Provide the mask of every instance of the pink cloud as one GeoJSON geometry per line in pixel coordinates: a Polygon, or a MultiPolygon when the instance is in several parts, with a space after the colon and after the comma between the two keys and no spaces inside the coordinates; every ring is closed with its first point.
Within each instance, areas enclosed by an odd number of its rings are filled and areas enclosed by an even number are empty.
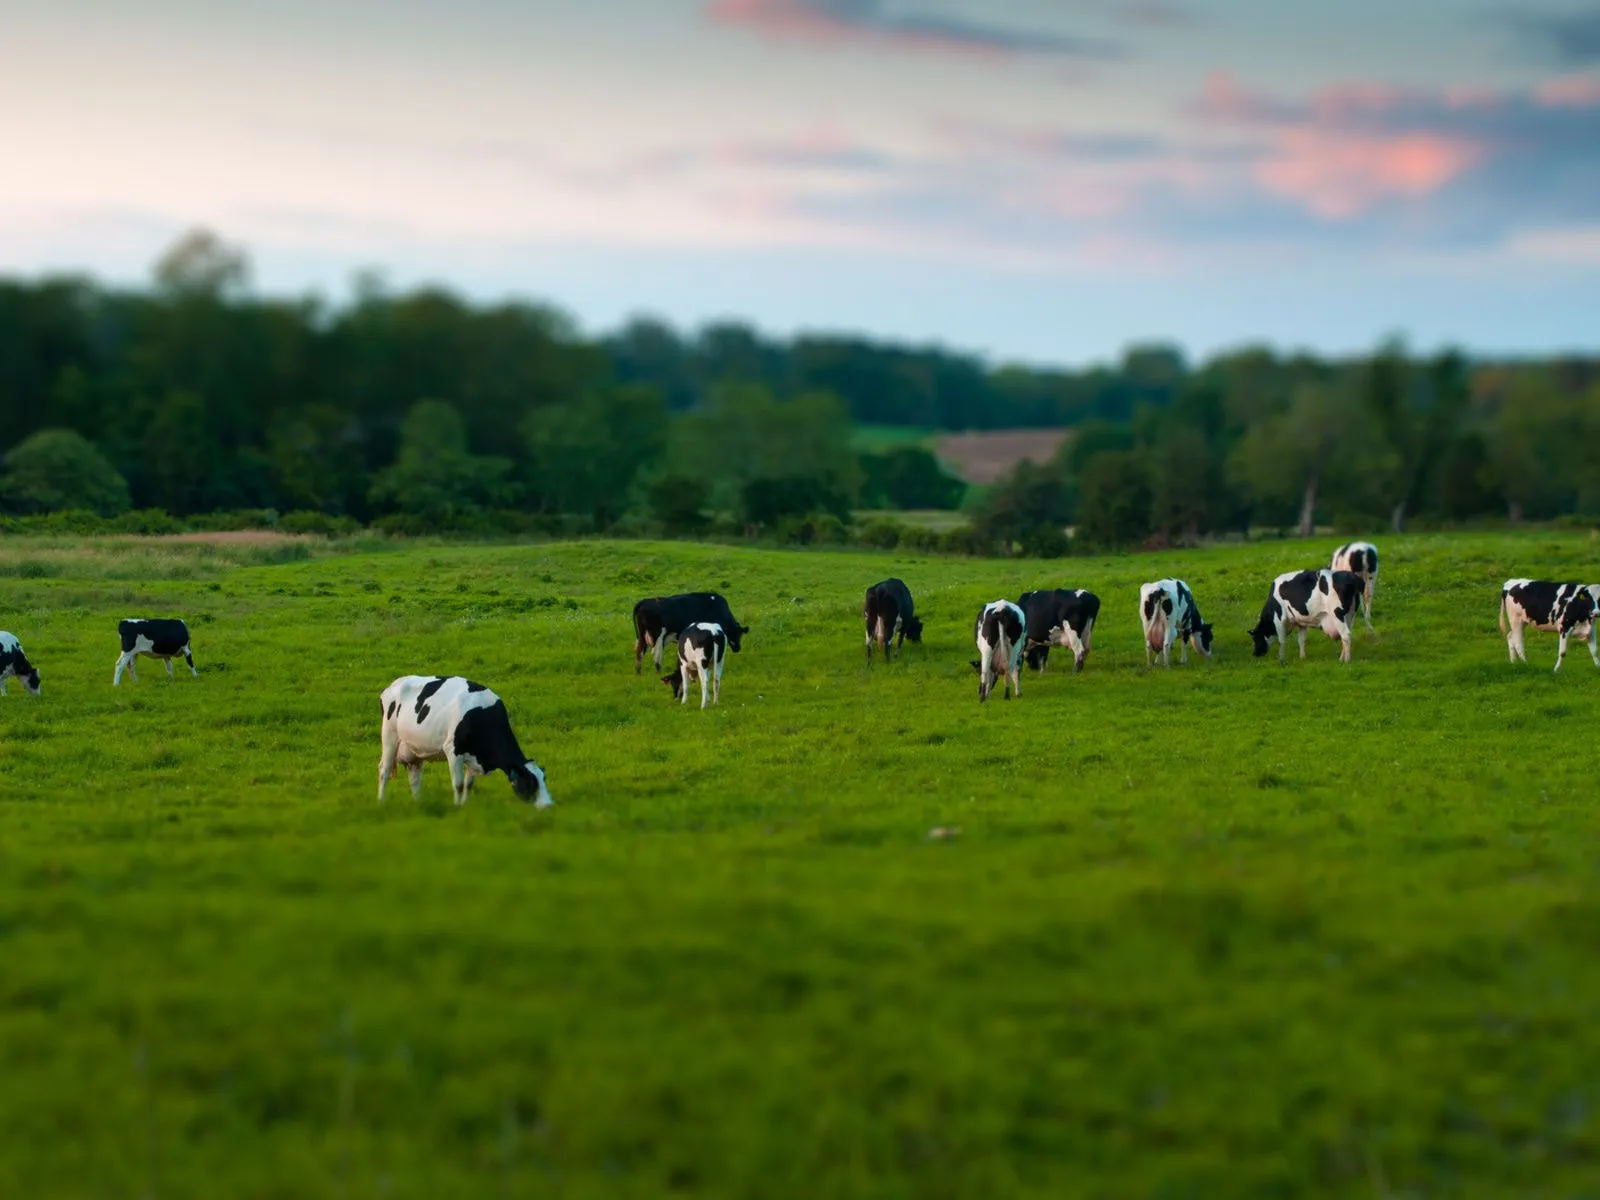
{"type": "Polygon", "coordinates": [[[1556,78],[1545,82],[1536,89],[1535,95],[1539,102],[1549,107],[1600,107],[1600,76],[1581,74],[1574,74],[1556,78]]]}
{"type": "Polygon", "coordinates": [[[1482,158],[1482,149],[1468,141],[1430,134],[1375,135],[1308,128],[1286,130],[1273,152],[1255,167],[1255,176],[1264,188],[1300,203],[1319,216],[1335,221],[1355,217],[1383,200],[1395,197],[1422,197],[1439,189],[1482,158]]]}

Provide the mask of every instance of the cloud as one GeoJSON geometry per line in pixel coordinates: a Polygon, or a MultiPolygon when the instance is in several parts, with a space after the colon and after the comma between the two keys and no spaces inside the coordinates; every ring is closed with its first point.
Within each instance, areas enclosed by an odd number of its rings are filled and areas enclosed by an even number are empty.
{"type": "MultiPolygon", "coordinates": [[[[1122,57],[1126,50],[1119,43],[1102,39],[1075,37],[1033,29],[1022,29],[930,14],[892,12],[882,0],[711,0],[705,11],[712,23],[747,31],[775,41],[833,45],[867,45],[893,49],[943,52],[990,58],[1026,55],[1102,60],[1122,57]]],[[[1135,3],[1116,6],[1131,19],[1149,23],[1176,17],[1179,10],[1162,3],[1135,3]]]]}
{"type": "Polygon", "coordinates": [[[1390,204],[1449,198],[1435,212],[1446,220],[1471,214],[1481,221],[1497,205],[1506,217],[1518,209],[1575,215],[1600,205],[1600,77],[1569,74],[1517,92],[1478,88],[1406,89],[1374,81],[1351,81],[1325,88],[1304,99],[1286,99],[1242,89],[1230,74],[1213,74],[1190,109],[1209,130],[1249,136],[1263,145],[1249,169],[1257,185],[1327,220],[1349,220],[1390,204]]]}
{"type": "Polygon", "coordinates": [[[1499,19],[1513,31],[1521,42],[1531,47],[1550,60],[1563,66],[1580,67],[1600,63],[1600,5],[1591,4],[1566,13],[1540,13],[1512,12],[1501,15],[1499,19]]]}

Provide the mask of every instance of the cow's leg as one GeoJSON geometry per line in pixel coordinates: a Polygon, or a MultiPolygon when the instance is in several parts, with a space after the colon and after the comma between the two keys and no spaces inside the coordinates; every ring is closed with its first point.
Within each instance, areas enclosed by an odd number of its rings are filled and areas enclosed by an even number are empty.
{"type": "Polygon", "coordinates": [[[456,806],[463,806],[466,802],[468,789],[470,785],[465,762],[452,751],[448,755],[448,766],[451,777],[454,802],[456,806]]]}
{"type": "Polygon", "coordinates": [[[119,686],[121,677],[128,664],[128,658],[126,654],[122,654],[116,661],[114,672],[113,687],[119,686]]]}
{"type": "Polygon", "coordinates": [[[718,659],[715,666],[715,671],[713,676],[712,693],[712,703],[714,707],[720,703],[720,684],[723,672],[724,660],[718,659]]]}
{"type": "Polygon", "coordinates": [[[663,655],[666,637],[664,632],[656,638],[654,646],[654,661],[656,670],[660,671],[662,667],[663,655]]]}
{"type": "Polygon", "coordinates": [[[1564,658],[1567,650],[1568,635],[1564,632],[1560,632],[1558,639],[1558,654],[1555,666],[1553,670],[1558,672],[1564,658]]]}
{"type": "Polygon", "coordinates": [[[1286,663],[1286,653],[1287,637],[1288,631],[1285,625],[1279,624],[1275,626],[1275,635],[1278,640],[1280,659],[1280,663],[1286,663]]]}
{"type": "Polygon", "coordinates": [[[1340,631],[1340,640],[1341,644],[1340,661],[1347,663],[1351,660],[1352,638],[1352,631],[1347,623],[1340,631]]]}
{"type": "Polygon", "coordinates": [[[381,748],[378,785],[378,800],[380,804],[384,801],[387,782],[394,772],[398,748],[398,732],[391,728],[391,721],[385,720],[381,733],[381,748]]]}
{"type": "Polygon", "coordinates": [[[1375,632],[1371,617],[1371,606],[1373,582],[1370,578],[1365,581],[1362,596],[1362,610],[1364,619],[1369,631],[1375,632]]]}
{"type": "Polygon", "coordinates": [[[1596,622],[1591,625],[1591,632],[1587,643],[1596,666],[1600,668],[1600,618],[1597,618],[1596,622]]]}
{"type": "Polygon", "coordinates": [[[7,695],[6,688],[6,676],[0,676],[0,696],[4,696],[7,695]]]}
{"type": "Polygon", "coordinates": [[[709,703],[710,681],[709,673],[710,667],[708,656],[701,659],[699,673],[702,695],[701,710],[705,709],[709,703]]]}
{"type": "Polygon", "coordinates": [[[1307,627],[1301,625],[1297,630],[1297,634],[1299,650],[1299,657],[1302,659],[1306,658],[1307,627]]]}
{"type": "Polygon", "coordinates": [[[872,658],[873,632],[872,626],[870,622],[866,625],[865,640],[865,646],[866,662],[870,665],[872,658]]]}
{"type": "Polygon", "coordinates": [[[686,705],[688,696],[688,690],[692,677],[687,659],[680,662],[680,705],[686,705]]]}
{"type": "Polygon", "coordinates": [[[1147,668],[1153,667],[1155,655],[1155,651],[1152,645],[1151,635],[1151,631],[1148,625],[1145,625],[1143,630],[1145,646],[1147,658],[1147,668]]]}
{"type": "Polygon", "coordinates": [[[172,660],[170,656],[163,659],[166,671],[170,679],[174,678],[172,660]]]}
{"type": "Polygon", "coordinates": [[[192,675],[198,678],[198,672],[193,661],[192,654],[188,647],[185,647],[184,653],[184,658],[191,671],[192,675]]]}
{"type": "Polygon", "coordinates": [[[1525,634],[1525,625],[1514,616],[1511,619],[1510,631],[1508,635],[1508,641],[1511,647],[1512,662],[1520,661],[1526,663],[1525,634]]]}
{"type": "Polygon", "coordinates": [[[1021,656],[1020,652],[1015,652],[1011,660],[1009,675],[1011,693],[1020,698],[1021,656]]]}

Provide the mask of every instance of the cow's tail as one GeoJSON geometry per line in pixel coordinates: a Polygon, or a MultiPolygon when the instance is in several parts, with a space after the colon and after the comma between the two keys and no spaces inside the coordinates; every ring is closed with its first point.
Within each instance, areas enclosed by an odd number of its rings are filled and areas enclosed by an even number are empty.
{"type": "Polygon", "coordinates": [[[1499,610],[1499,628],[1504,637],[1508,632],[1508,627],[1507,623],[1508,619],[1507,609],[1508,595],[1505,589],[1502,588],[1499,610]]]}
{"type": "Polygon", "coordinates": [[[646,631],[644,618],[641,605],[636,605],[633,611],[633,620],[636,636],[635,652],[636,662],[636,674],[640,674],[646,645],[646,631]]]}

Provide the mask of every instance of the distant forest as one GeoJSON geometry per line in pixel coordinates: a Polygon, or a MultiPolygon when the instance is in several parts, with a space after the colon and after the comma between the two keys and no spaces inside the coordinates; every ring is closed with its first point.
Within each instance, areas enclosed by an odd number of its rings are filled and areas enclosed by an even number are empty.
{"type": "Polygon", "coordinates": [[[971,518],[953,548],[1064,553],[1068,526],[1085,545],[1109,546],[1189,539],[1265,526],[1307,532],[1318,522],[1359,530],[1492,519],[1533,520],[1600,514],[1600,358],[1485,363],[1453,351],[1418,357],[1395,339],[1346,360],[1246,347],[1194,364],[1168,345],[1133,346],[1115,364],[1074,371],[989,363],[971,354],[836,335],[771,339],[742,324],[712,324],[690,334],[644,318],[600,339],[583,338],[556,309],[526,304],[472,305],[440,288],[395,294],[367,282],[347,305],[251,295],[244,254],[206,233],[192,233],[162,256],[148,290],[115,290],[78,277],[0,281],[0,509],[16,518],[69,510],[112,518],[271,510],[310,528],[372,523],[401,533],[473,529],[770,534],[825,540],[860,522],[862,509],[966,508],[971,518]],[[863,454],[851,442],[858,423],[954,430],[1072,427],[1055,457],[972,494],[919,445],[863,454]]]}

